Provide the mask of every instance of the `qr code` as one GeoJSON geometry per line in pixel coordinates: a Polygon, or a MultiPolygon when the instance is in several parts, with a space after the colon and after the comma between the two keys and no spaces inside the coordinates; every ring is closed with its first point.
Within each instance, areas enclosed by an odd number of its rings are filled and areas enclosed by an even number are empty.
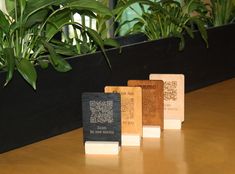
{"type": "Polygon", "coordinates": [[[167,101],[176,101],[177,99],[177,81],[167,81],[165,82],[164,83],[164,100],[167,101]]]}
{"type": "Polygon", "coordinates": [[[113,118],[113,101],[91,101],[89,102],[90,106],[91,115],[90,119],[90,123],[113,123],[114,119],[113,118]]]}
{"type": "Polygon", "coordinates": [[[133,114],[134,110],[134,99],[132,98],[128,99],[126,99],[122,101],[122,104],[121,111],[125,118],[126,119],[133,119],[134,117],[134,112],[133,114]]]}

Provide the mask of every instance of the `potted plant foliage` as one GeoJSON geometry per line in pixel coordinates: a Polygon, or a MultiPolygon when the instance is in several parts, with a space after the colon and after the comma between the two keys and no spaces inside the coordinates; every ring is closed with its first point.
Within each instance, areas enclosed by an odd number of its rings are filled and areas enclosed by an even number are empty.
{"type": "MultiPolygon", "coordinates": [[[[0,152],[2,152],[27,144],[70,130],[81,126],[81,120],[79,114],[79,102],[75,107],[74,98],[77,90],[80,94],[80,89],[75,89],[80,81],[76,81],[84,67],[81,58],[74,61],[64,57],[71,57],[76,55],[92,53],[97,49],[101,50],[100,61],[104,61],[107,69],[110,70],[110,64],[104,49],[104,45],[116,45],[115,41],[106,37],[101,35],[102,30],[97,31],[84,24],[84,16],[88,16],[93,19],[99,20],[97,27],[102,26],[112,15],[111,10],[100,2],[92,0],[7,0],[6,3],[7,12],[0,11],[0,83],[6,87],[0,89],[1,102],[0,109],[1,113],[0,120],[0,152]],[[73,38],[66,34],[65,27],[69,26],[80,32],[79,37],[76,31],[73,38]],[[79,23],[73,20],[73,15],[76,13],[82,17],[82,22],[79,23]],[[37,92],[29,88],[33,87],[36,90],[36,81],[40,81],[37,92]],[[58,75],[55,71],[66,72],[68,73],[58,75]],[[72,82],[69,80],[76,75],[72,82]],[[76,66],[79,63],[83,67],[76,66]],[[72,69],[73,65],[76,68],[72,69]],[[24,82],[27,81],[29,85],[24,82]]],[[[75,99],[80,98],[78,94],[75,99]]]]}
{"type": "Polygon", "coordinates": [[[121,17],[124,11],[128,8],[136,13],[136,17],[128,21],[121,22],[117,31],[118,32],[122,29],[123,25],[125,25],[131,22],[133,25],[125,34],[143,33],[147,36],[149,40],[158,40],[163,38],[174,37],[180,38],[180,50],[184,49],[184,34],[186,33],[192,38],[194,37],[193,32],[196,26],[199,31],[203,39],[207,43],[207,33],[205,28],[206,16],[207,11],[206,7],[202,1],[191,0],[182,2],[172,0],[164,1],[156,1],[146,0],[136,1],[120,0],[118,4],[116,9],[117,17],[117,21],[121,17]],[[133,7],[132,9],[132,4],[135,4],[138,3],[140,11],[137,12],[133,7]]]}
{"type": "Polygon", "coordinates": [[[145,44],[143,58],[152,57],[156,60],[155,64],[148,63],[150,64],[145,67],[151,67],[148,72],[155,73],[183,73],[186,77],[186,90],[188,91],[202,87],[229,78],[234,77],[234,60],[232,56],[234,47],[233,41],[234,39],[233,29],[234,31],[234,24],[212,28],[211,28],[216,18],[221,19],[227,19],[226,22],[232,22],[234,18],[234,7],[232,4],[232,0],[228,1],[212,0],[210,4],[205,4],[204,1],[198,0],[184,0],[180,1],[170,0],[155,1],[149,0],[119,0],[115,9],[116,17],[120,24],[117,33],[126,25],[129,24],[130,28],[126,30],[126,34],[142,33],[147,36],[149,41],[144,43],[145,44]],[[133,13],[134,17],[128,20],[120,20],[123,14],[127,9],[133,13]],[[179,51],[175,51],[175,46],[178,41],[179,43],[179,51]],[[156,44],[156,48],[154,46],[147,50],[147,45],[153,45],[156,44]],[[138,11],[133,5],[139,6],[138,11]],[[151,54],[146,54],[146,52],[150,52],[151,54]]]}
{"type": "MultiPolygon", "coordinates": [[[[0,11],[1,28],[0,37],[0,68],[7,71],[5,86],[9,83],[13,76],[15,70],[17,70],[28,83],[36,90],[36,85],[37,73],[34,65],[39,65],[44,68],[48,66],[49,62],[58,72],[66,72],[72,69],[69,63],[61,56],[72,56],[84,53],[92,52],[94,50],[98,47],[103,51],[104,51],[104,44],[109,44],[111,39],[101,38],[98,32],[82,24],[78,23],[73,20],[73,15],[77,13],[88,16],[95,18],[102,15],[103,19],[107,20],[112,17],[112,13],[107,7],[96,1],[90,0],[78,0],[80,1],[72,0],[40,0],[36,2],[31,0],[22,0],[18,1],[14,0],[10,0],[6,2],[8,13],[4,13],[0,11]],[[81,38],[80,39],[76,33],[75,38],[71,39],[65,34],[63,35],[64,41],[54,39],[56,34],[62,31],[63,27],[67,26],[70,25],[75,29],[80,30],[81,34],[81,38]],[[74,45],[71,43],[73,42],[77,43],[74,45]]],[[[106,58],[105,51],[103,52],[106,58]]]]}
{"type": "Polygon", "coordinates": [[[219,0],[211,0],[210,8],[210,12],[211,20],[210,18],[211,25],[216,26],[227,25],[225,24],[233,23],[235,19],[235,1],[233,0],[225,0],[227,1],[219,0]]]}

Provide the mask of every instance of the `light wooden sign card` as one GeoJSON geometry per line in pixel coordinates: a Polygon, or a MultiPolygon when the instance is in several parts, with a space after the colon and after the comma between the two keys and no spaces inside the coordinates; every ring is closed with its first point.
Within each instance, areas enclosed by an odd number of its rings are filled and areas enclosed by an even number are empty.
{"type": "Polygon", "coordinates": [[[183,74],[150,74],[150,80],[163,80],[164,82],[164,119],[179,119],[182,123],[184,120],[184,103],[185,89],[184,84],[185,86],[185,79],[183,74]]]}
{"type": "Polygon", "coordinates": [[[105,88],[105,92],[108,93],[119,93],[121,96],[121,125],[122,135],[126,134],[133,135],[137,135],[141,137],[142,135],[142,91],[140,87],[133,87],[115,86],[106,86],[105,88]]]}

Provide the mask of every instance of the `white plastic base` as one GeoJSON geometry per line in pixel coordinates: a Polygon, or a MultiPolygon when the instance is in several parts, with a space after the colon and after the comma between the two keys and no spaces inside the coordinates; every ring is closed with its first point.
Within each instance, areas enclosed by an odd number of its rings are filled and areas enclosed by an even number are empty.
{"type": "Polygon", "coordinates": [[[161,133],[161,129],[160,126],[143,126],[143,138],[160,138],[161,133]]]}
{"type": "Polygon", "coordinates": [[[119,142],[100,141],[86,141],[85,144],[85,154],[102,155],[117,155],[119,152],[119,142]]]}
{"type": "Polygon", "coordinates": [[[122,135],[122,146],[140,146],[141,141],[141,137],[138,135],[124,134],[126,135],[122,135]]]}
{"type": "Polygon", "coordinates": [[[181,124],[182,126],[181,120],[173,119],[164,119],[164,129],[177,129],[177,130],[181,129],[181,124]]]}

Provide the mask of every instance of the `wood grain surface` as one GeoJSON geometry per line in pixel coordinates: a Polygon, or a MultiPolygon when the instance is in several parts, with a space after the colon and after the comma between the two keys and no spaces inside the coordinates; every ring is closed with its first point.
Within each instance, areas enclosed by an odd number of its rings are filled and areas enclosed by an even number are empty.
{"type": "Polygon", "coordinates": [[[118,93],[120,93],[121,97],[121,120],[122,125],[121,126],[122,134],[135,134],[141,136],[142,136],[142,89],[139,87],[133,87],[115,86],[106,86],[105,88],[105,92],[109,93],[113,92],[118,93]]]}
{"type": "Polygon", "coordinates": [[[140,87],[142,88],[142,92],[143,100],[142,99],[143,107],[143,125],[157,125],[161,127],[162,130],[164,125],[163,122],[163,106],[164,108],[163,101],[163,81],[159,80],[129,80],[128,82],[128,86],[136,87],[140,87]]]}

